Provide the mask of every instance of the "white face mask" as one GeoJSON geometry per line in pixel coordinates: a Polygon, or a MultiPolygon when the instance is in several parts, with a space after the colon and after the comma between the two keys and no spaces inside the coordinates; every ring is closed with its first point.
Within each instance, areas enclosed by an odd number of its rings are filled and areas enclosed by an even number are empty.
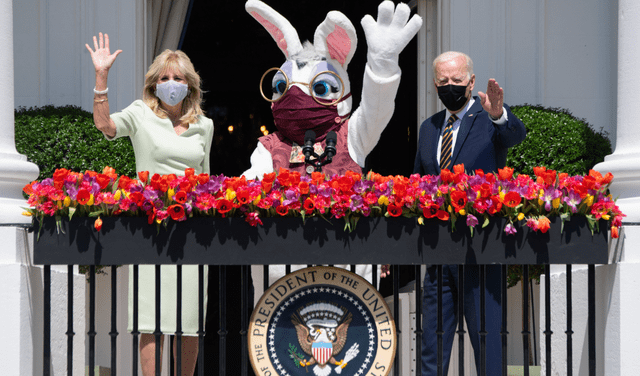
{"type": "Polygon", "coordinates": [[[169,80],[169,81],[156,85],[156,96],[165,103],[170,106],[174,106],[181,102],[188,94],[188,85],[181,83],[179,83],[173,80],[169,80]]]}

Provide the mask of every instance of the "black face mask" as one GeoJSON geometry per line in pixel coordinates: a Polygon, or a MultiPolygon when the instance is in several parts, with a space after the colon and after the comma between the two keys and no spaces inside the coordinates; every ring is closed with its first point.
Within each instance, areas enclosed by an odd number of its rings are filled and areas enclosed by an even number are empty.
{"type": "Polygon", "coordinates": [[[448,110],[452,112],[457,111],[463,107],[467,103],[466,90],[468,85],[456,85],[448,84],[450,85],[439,86],[437,87],[438,95],[440,99],[448,110]]]}

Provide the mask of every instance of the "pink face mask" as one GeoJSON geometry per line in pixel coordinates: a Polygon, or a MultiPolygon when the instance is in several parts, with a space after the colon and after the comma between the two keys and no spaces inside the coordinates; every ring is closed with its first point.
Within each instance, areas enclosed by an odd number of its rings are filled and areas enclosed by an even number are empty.
{"type": "MultiPolygon", "coordinates": [[[[323,141],[329,131],[336,130],[349,115],[342,117],[338,115],[337,104],[329,106],[320,104],[311,96],[306,94],[297,86],[292,86],[283,97],[272,105],[272,111],[276,127],[287,139],[291,140],[299,145],[303,145],[305,132],[312,129],[317,134],[316,142],[323,141]]],[[[342,98],[338,103],[350,97],[351,92],[342,98]]],[[[331,103],[331,101],[319,99],[324,102],[331,103]]]]}

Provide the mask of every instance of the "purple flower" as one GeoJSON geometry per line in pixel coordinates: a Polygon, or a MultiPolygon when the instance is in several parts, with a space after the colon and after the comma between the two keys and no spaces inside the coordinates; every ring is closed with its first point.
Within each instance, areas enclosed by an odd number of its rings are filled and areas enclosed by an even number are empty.
{"type": "Polygon", "coordinates": [[[67,193],[69,196],[71,200],[76,200],[77,195],[78,191],[77,187],[73,186],[75,185],[71,185],[66,188],[67,193]]]}
{"type": "Polygon", "coordinates": [[[350,210],[352,211],[356,211],[362,209],[363,205],[363,200],[362,196],[356,195],[352,195],[350,198],[350,210]]]}
{"type": "Polygon", "coordinates": [[[466,222],[467,226],[475,227],[478,223],[478,218],[471,214],[467,214],[466,222]]]}
{"type": "Polygon", "coordinates": [[[282,204],[286,206],[291,204],[291,203],[299,201],[299,196],[301,195],[297,192],[293,190],[287,190],[284,195],[284,199],[282,203],[282,204]]]}
{"type": "Polygon", "coordinates": [[[504,231],[509,235],[513,235],[517,233],[517,229],[513,225],[512,223],[508,223],[505,228],[504,231]]]}
{"type": "Polygon", "coordinates": [[[579,205],[581,201],[580,195],[574,191],[569,191],[568,196],[564,197],[564,201],[569,207],[572,213],[576,213],[577,209],[577,205],[579,205]]]}

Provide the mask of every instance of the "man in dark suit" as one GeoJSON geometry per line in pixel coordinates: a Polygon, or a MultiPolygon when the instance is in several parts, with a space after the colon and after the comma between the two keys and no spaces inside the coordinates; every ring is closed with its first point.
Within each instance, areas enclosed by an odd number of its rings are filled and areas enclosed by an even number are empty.
{"type": "MultiPolygon", "coordinates": [[[[420,127],[419,142],[413,173],[439,175],[442,168],[452,170],[454,165],[463,164],[469,174],[480,168],[485,172],[497,172],[498,168],[505,168],[508,148],[520,143],[525,137],[526,131],[524,125],[503,102],[503,90],[493,78],[489,80],[486,93],[478,92],[479,97],[472,97],[475,80],[472,61],[467,55],[457,52],[446,52],[437,57],[433,62],[435,88],[446,109],[428,118],[420,127]]],[[[464,266],[464,292],[458,292],[458,265],[444,265],[442,274],[443,284],[443,374],[446,375],[457,323],[458,293],[464,293],[464,316],[474,351],[477,370],[481,375],[480,326],[480,286],[478,266],[468,265],[464,266]]],[[[486,375],[502,375],[501,332],[501,274],[499,265],[486,266],[485,304],[486,324],[486,375]]],[[[422,376],[436,375],[437,365],[437,266],[428,266],[424,281],[422,376]]]]}

